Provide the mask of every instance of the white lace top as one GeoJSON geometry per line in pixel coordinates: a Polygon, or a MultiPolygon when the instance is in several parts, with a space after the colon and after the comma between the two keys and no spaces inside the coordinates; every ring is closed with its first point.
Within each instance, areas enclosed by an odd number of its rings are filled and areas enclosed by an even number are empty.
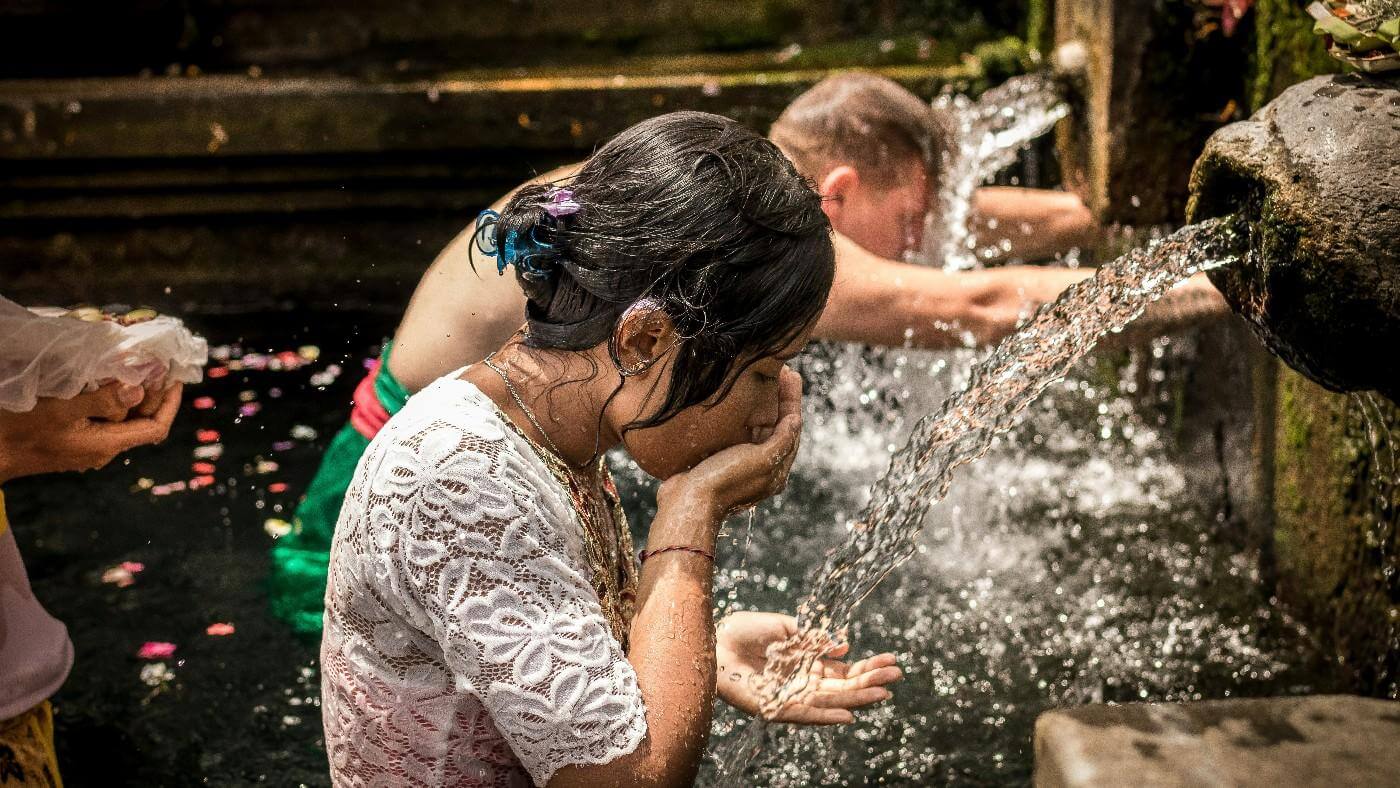
{"type": "Polygon", "coordinates": [[[413,397],[373,440],[359,464],[340,515],[331,554],[321,657],[325,742],[335,785],[541,785],[565,765],[604,763],[634,751],[645,732],[645,710],[633,670],[604,619],[584,555],[582,525],[565,492],[527,442],[509,426],[491,400],[454,372],[413,397]]]}

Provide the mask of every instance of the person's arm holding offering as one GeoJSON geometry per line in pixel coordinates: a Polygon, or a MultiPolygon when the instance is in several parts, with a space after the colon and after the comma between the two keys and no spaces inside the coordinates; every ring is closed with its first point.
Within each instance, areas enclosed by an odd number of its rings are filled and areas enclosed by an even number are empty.
{"type": "Polygon", "coordinates": [[[0,411],[0,484],[16,478],[45,473],[88,470],[103,467],[121,453],[137,446],[161,442],[167,435],[183,394],[181,384],[150,392],[140,386],[110,383],[96,390],[66,399],[41,398],[32,410],[24,412],[0,411]]]}

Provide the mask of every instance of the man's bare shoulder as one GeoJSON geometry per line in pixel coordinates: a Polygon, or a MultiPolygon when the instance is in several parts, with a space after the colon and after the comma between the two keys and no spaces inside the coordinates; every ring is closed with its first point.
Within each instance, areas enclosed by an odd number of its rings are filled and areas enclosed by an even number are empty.
{"type": "MultiPolygon", "coordinates": [[[[395,336],[395,348],[389,360],[392,373],[411,390],[418,390],[443,374],[465,364],[476,362],[505,342],[524,320],[525,299],[513,275],[498,276],[496,261],[473,251],[477,223],[474,218],[439,254],[420,281],[395,336]]],[[[565,180],[575,175],[582,164],[570,164],[540,174],[498,199],[490,208],[498,211],[525,185],[565,180]]]]}

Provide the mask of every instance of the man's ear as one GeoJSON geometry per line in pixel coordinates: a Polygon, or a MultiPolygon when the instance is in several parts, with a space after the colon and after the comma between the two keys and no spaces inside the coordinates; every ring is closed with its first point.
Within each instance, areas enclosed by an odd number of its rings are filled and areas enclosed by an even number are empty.
{"type": "Polygon", "coordinates": [[[822,206],[829,219],[834,222],[842,216],[850,199],[859,186],[860,180],[856,169],[848,165],[838,165],[830,170],[819,183],[819,193],[823,199],[822,206]]]}
{"type": "Polygon", "coordinates": [[[662,308],[642,308],[630,310],[623,318],[617,329],[617,352],[624,371],[637,372],[648,367],[675,346],[678,338],[672,321],[662,308]]]}

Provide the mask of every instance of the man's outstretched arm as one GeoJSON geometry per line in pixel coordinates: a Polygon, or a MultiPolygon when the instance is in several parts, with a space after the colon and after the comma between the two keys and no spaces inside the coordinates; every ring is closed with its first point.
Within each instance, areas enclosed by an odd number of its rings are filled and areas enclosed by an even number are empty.
{"type": "Polygon", "coordinates": [[[980,246],[996,251],[984,261],[1026,260],[1033,261],[1050,259],[1073,248],[1092,247],[1100,229],[1091,212],[1078,196],[1070,192],[1019,187],[982,187],[977,190],[974,197],[973,228],[980,246]]]}
{"type": "MultiPolygon", "coordinates": [[[[951,273],[933,267],[895,262],[871,254],[844,237],[836,234],[836,279],[826,308],[814,332],[819,338],[879,345],[939,349],[989,345],[1002,340],[1045,303],[1055,300],[1065,288],[1092,275],[1094,270],[1016,266],[951,273]]],[[[1229,314],[1225,301],[1202,274],[1183,283],[1154,305],[1125,332],[1114,339],[1114,344],[1130,343],[1229,314]]]]}
{"type": "Polygon", "coordinates": [[[1013,331],[1021,319],[1054,298],[1069,285],[1092,274],[1092,270],[1016,267],[949,273],[934,267],[896,262],[874,256],[842,236],[835,235],[837,265],[836,279],[826,308],[816,327],[815,336],[838,341],[851,341],[876,345],[942,349],[992,344],[1013,331]]]}

